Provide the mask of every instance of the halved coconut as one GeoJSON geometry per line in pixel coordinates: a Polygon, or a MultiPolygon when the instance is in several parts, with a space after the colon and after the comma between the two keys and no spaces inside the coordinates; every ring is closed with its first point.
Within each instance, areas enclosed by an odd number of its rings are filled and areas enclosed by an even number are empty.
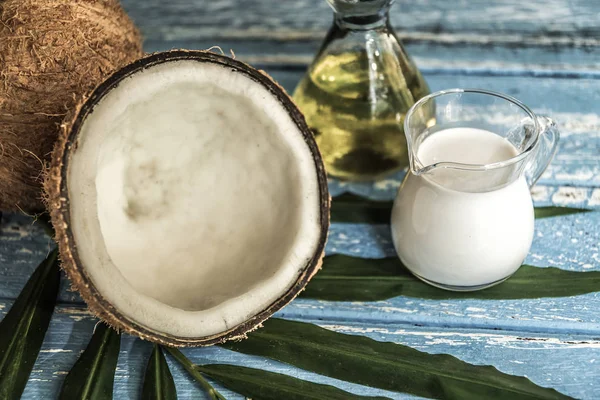
{"type": "Polygon", "coordinates": [[[266,75],[240,62],[208,52],[175,51],[148,56],[120,70],[95,90],[70,122],[64,124],[46,184],[51,212],[65,270],[92,312],[116,328],[153,341],[178,346],[208,345],[243,336],[293,299],[320,267],[329,223],[329,199],[326,176],[314,139],[302,116],[283,90],[266,75]]]}

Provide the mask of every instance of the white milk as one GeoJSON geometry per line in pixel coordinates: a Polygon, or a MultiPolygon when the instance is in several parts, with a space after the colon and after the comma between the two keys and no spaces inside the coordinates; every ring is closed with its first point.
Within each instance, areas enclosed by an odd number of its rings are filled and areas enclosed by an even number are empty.
{"type": "MultiPolygon", "coordinates": [[[[510,176],[510,169],[482,173],[458,171],[453,169],[434,170],[432,174],[427,173],[417,176],[409,172],[398,193],[392,213],[392,235],[397,252],[402,261],[415,275],[432,283],[457,289],[474,289],[501,281],[515,272],[522,263],[531,246],[534,229],[534,213],[529,188],[522,174],[510,181],[506,176],[510,176]],[[489,191],[491,179],[495,181],[495,189],[489,191]],[[499,176],[506,181],[500,182],[499,176]]],[[[472,164],[487,164],[510,159],[519,153],[506,139],[487,131],[470,128],[452,128],[435,133],[425,139],[418,149],[417,155],[423,166],[445,161],[472,164]]]]}

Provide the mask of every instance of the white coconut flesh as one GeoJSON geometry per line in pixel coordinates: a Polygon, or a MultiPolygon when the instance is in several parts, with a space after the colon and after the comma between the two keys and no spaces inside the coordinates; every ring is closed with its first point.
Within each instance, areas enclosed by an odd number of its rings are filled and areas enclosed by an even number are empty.
{"type": "Polygon", "coordinates": [[[264,87],[243,74],[217,64],[180,60],[152,66],[127,78],[105,96],[84,121],[67,171],[72,233],[82,267],[102,297],[123,315],[152,331],[180,337],[204,337],[225,332],[264,310],[289,290],[315,254],[320,238],[319,186],[314,158],[299,129],[280,102],[264,87]]]}

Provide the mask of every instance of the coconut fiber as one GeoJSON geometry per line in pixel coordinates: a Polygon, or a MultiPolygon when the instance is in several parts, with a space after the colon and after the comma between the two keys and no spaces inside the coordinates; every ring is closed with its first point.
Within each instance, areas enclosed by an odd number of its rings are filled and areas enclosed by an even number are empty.
{"type": "Polygon", "coordinates": [[[16,210],[37,211],[43,209],[41,186],[45,165],[48,161],[62,120],[66,114],[112,72],[138,58],[142,55],[141,37],[138,31],[116,0],[0,0],[0,210],[16,210]]]}

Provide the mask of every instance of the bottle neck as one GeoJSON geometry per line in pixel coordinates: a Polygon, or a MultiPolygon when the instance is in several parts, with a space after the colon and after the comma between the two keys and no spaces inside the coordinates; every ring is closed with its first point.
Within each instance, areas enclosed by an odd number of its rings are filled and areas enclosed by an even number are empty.
{"type": "Polygon", "coordinates": [[[359,14],[361,15],[351,13],[337,12],[334,15],[335,24],[340,28],[348,30],[368,30],[382,28],[386,27],[388,25],[389,17],[389,7],[382,8],[375,13],[365,14],[359,14]]]}

